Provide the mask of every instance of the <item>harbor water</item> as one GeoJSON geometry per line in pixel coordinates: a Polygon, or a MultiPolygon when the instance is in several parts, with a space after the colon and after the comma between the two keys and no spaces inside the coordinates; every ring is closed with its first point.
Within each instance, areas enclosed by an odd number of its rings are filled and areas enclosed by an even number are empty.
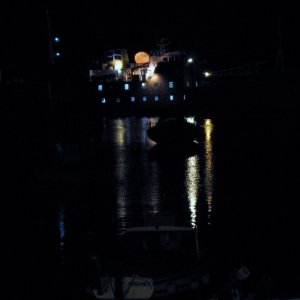
{"type": "Polygon", "coordinates": [[[115,239],[126,227],[143,224],[143,217],[156,214],[173,214],[178,225],[197,227],[201,251],[207,258],[206,268],[212,277],[220,281],[225,280],[232,271],[242,265],[250,271],[253,286],[257,287],[260,282],[270,282],[269,287],[275,293],[298,292],[300,275],[299,266],[300,248],[298,228],[299,224],[299,203],[297,195],[298,169],[295,164],[298,159],[297,143],[299,127],[296,114],[292,112],[241,112],[232,110],[216,114],[203,114],[200,110],[185,116],[197,124],[199,135],[194,151],[189,151],[178,141],[176,147],[162,151],[147,136],[146,132],[149,122],[156,122],[161,116],[129,116],[99,117],[100,130],[97,139],[83,142],[58,141],[47,155],[26,140],[13,143],[19,148],[14,150],[6,176],[12,179],[2,199],[3,206],[2,215],[5,241],[2,245],[7,251],[2,258],[5,262],[5,276],[10,299],[85,299],[85,279],[82,272],[88,254],[98,252],[104,255],[115,250],[115,239]]]}

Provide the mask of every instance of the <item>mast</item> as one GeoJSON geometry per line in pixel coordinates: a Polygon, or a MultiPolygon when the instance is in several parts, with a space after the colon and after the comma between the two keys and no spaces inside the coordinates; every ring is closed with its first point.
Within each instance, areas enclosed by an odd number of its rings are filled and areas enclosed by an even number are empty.
{"type": "Polygon", "coordinates": [[[49,42],[49,64],[52,65],[55,63],[54,57],[53,38],[52,28],[50,18],[49,9],[47,4],[46,6],[46,10],[47,24],[48,28],[49,42]]]}
{"type": "Polygon", "coordinates": [[[48,58],[48,100],[49,106],[52,102],[52,86],[51,82],[52,76],[52,67],[55,63],[54,55],[53,38],[52,28],[50,18],[49,9],[47,3],[46,6],[46,14],[48,30],[49,39],[48,58]]]}
{"type": "Polygon", "coordinates": [[[278,33],[279,45],[278,50],[276,63],[276,67],[275,67],[277,71],[279,71],[280,74],[283,74],[284,70],[284,63],[282,45],[282,40],[281,23],[281,19],[279,16],[278,21],[278,33]]]}

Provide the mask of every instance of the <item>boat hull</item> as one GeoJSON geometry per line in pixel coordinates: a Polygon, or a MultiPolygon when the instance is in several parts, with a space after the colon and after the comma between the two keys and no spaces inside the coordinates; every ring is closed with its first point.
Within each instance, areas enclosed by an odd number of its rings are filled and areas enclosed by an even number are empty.
{"type": "MultiPolygon", "coordinates": [[[[196,292],[199,288],[198,278],[194,275],[187,275],[168,277],[155,278],[141,277],[137,275],[132,276],[125,276],[121,278],[122,282],[122,299],[153,299],[159,299],[192,292],[196,292]]],[[[116,284],[116,277],[101,277],[95,286],[89,288],[89,293],[96,299],[108,300],[111,299],[117,299],[116,284]]]]}
{"type": "Polygon", "coordinates": [[[168,119],[160,122],[155,126],[151,127],[147,129],[147,134],[149,138],[158,144],[167,145],[172,144],[182,144],[182,143],[186,144],[191,143],[197,139],[197,128],[195,124],[189,123],[183,120],[179,119],[168,119]]]}

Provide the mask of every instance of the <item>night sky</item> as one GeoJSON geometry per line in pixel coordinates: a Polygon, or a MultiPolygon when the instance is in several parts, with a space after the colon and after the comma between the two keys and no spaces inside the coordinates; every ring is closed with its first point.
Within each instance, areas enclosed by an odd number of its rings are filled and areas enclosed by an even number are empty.
{"type": "MultiPolygon", "coordinates": [[[[141,2],[110,2],[98,1],[97,5],[92,1],[52,3],[48,4],[53,31],[58,33],[62,38],[62,50],[64,62],[71,64],[85,64],[100,57],[103,51],[113,48],[127,48],[132,55],[137,51],[143,50],[148,51],[156,48],[156,42],[159,37],[166,36],[170,41],[169,48],[183,50],[195,54],[200,59],[206,60],[213,68],[224,68],[262,61],[275,62],[279,43],[278,34],[278,21],[280,16],[282,32],[283,50],[286,66],[298,69],[300,65],[298,56],[299,50],[298,42],[300,34],[297,10],[292,4],[277,3],[269,1],[242,1],[233,4],[228,1],[217,1],[185,1],[179,5],[174,2],[166,3],[162,1],[141,2]]],[[[41,3],[32,5],[19,1],[2,1],[0,5],[1,9],[1,53],[0,64],[25,65],[32,64],[41,66],[47,63],[48,55],[48,32],[45,5],[41,3]]]]}

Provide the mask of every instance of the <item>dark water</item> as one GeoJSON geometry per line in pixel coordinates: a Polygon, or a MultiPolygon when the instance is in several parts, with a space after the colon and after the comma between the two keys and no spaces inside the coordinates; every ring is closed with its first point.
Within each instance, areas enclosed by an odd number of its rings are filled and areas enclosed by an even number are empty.
{"type": "Polygon", "coordinates": [[[298,177],[298,123],[297,116],[292,112],[266,114],[255,112],[241,114],[234,111],[216,115],[202,115],[198,112],[193,115],[199,129],[198,145],[192,149],[180,149],[181,145],[168,152],[161,151],[146,136],[149,117],[103,118],[104,129],[98,143],[71,147],[69,153],[62,165],[34,166],[30,151],[21,155],[13,164],[10,172],[17,176],[17,184],[11,189],[3,210],[4,227],[7,237],[3,246],[8,252],[2,258],[8,265],[5,272],[11,297],[6,299],[83,299],[85,279],[81,272],[88,252],[96,252],[106,254],[114,250],[114,239],[125,227],[142,224],[144,215],[160,213],[174,213],[178,224],[198,226],[201,249],[207,257],[207,267],[216,278],[224,277],[241,264],[246,265],[255,281],[261,278],[271,278],[272,290],[280,292],[299,290],[300,269],[298,177]]]}

